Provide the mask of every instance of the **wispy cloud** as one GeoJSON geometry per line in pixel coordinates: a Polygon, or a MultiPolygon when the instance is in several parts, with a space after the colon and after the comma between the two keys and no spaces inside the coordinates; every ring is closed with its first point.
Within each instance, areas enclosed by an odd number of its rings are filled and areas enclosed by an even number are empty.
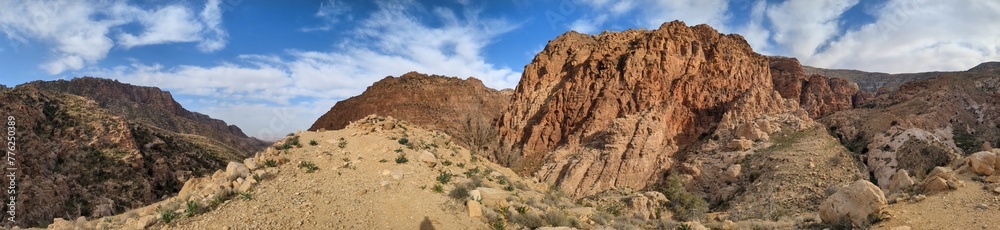
{"type": "Polygon", "coordinates": [[[488,86],[496,88],[508,88],[516,86],[520,73],[507,67],[494,66],[485,59],[483,51],[495,38],[517,27],[505,20],[482,18],[480,9],[469,5],[457,10],[446,8],[431,8],[411,2],[377,2],[378,9],[359,21],[356,27],[349,29],[349,39],[333,45],[338,49],[330,51],[289,50],[280,55],[245,54],[233,61],[213,66],[185,66],[167,67],[157,64],[136,62],[130,65],[111,68],[91,68],[79,73],[114,78],[134,84],[159,86],[180,95],[207,99],[210,103],[194,103],[194,109],[236,124],[249,134],[264,138],[272,138],[299,129],[305,129],[338,100],[359,94],[375,81],[391,75],[397,76],[410,71],[417,71],[451,76],[480,78],[488,86]]]}
{"type": "Polygon", "coordinates": [[[138,46],[180,42],[198,42],[200,50],[208,52],[222,49],[225,45],[226,33],[221,27],[221,12],[219,8],[220,0],[209,0],[200,15],[195,16],[192,9],[180,4],[172,4],[153,9],[145,9],[125,2],[95,1],[0,1],[0,30],[13,40],[24,43],[36,41],[49,43],[54,57],[39,67],[51,74],[56,74],[71,70],[78,70],[104,59],[112,48],[117,44],[127,48],[138,46]],[[121,26],[138,23],[142,29],[138,34],[123,32],[121,26]]]}
{"type": "Polygon", "coordinates": [[[321,31],[328,31],[333,28],[333,26],[343,20],[353,20],[353,16],[349,14],[351,9],[350,5],[338,0],[328,0],[328,1],[320,3],[320,6],[314,16],[322,20],[322,24],[317,26],[303,27],[305,28],[299,29],[304,32],[321,31]]]}

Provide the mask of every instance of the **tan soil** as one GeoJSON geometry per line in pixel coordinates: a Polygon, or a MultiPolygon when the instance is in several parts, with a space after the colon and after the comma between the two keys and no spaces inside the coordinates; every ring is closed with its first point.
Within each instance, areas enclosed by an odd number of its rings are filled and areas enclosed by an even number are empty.
{"type": "Polygon", "coordinates": [[[1000,229],[1000,197],[993,193],[984,189],[981,183],[972,181],[968,175],[957,175],[958,178],[964,181],[965,185],[955,190],[928,195],[924,201],[909,201],[889,205],[889,211],[893,218],[874,224],[873,229],[888,229],[901,226],[908,226],[912,229],[1000,229]],[[977,209],[978,204],[985,204],[987,209],[977,209]]]}

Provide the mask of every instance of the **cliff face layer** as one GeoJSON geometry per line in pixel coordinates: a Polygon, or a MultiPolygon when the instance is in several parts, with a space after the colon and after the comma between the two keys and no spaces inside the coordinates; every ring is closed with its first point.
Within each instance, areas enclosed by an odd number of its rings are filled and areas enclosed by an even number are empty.
{"type": "Polygon", "coordinates": [[[838,111],[847,110],[853,108],[856,94],[860,91],[858,84],[851,82],[846,79],[837,77],[831,78],[816,74],[806,74],[797,59],[782,57],[769,57],[771,73],[775,89],[784,97],[798,102],[800,107],[809,112],[811,117],[816,118],[828,115],[838,111]]]}
{"type": "MultiPolygon", "coordinates": [[[[104,79],[85,79],[86,84],[79,81],[39,82],[26,84],[0,92],[0,108],[6,121],[8,115],[15,118],[17,145],[16,156],[17,222],[11,224],[24,227],[48,224],[55,218],[75,219],[80,216],[92,218],[117,214],[129,209],[145,205],[178,191],[188,178],[209,174],[229,162],[241,160],[251,153],[228,142],[234,140],[245,140],[243,147],[256,145],[261,141],[228,132],[219,135],[240,138],[226,139],[181,132],[184,128],[205,129],[212,127],[230,127],[216,120],[205,117],[222,125],[206,124],[165,113],[163,109],[174,104],[174,111],[187,112],[165,93],[154,88],[131,86],[104,79]],[[61,89],[71,92],[91,95],[99,100],[57,91],[61,89]],[[159,127],[157,121],[174,122],[174,126],[159,127]],[[60,85],[66,88],[53,87],[49,84],[60,85]]],[[[3,184],[10,184],[9,177],[3,177],[3,184]]],[[[226,130],[240,130],[234,127],[226,130]]]]}
{"type": "Polygon", "coordinates": [[[641,189],[658,181],[664,172],[672,166],[674,154],[689,143],[710,137],[722,141],[734,139],[736,129],[768,114],[787,114],[794,119],[808,119],[793,101],[783,99],[773,88],[768,59],[754,52],[740,35],[723,35],[706,25],[688,27],[683,22],[664,23],[658,30],[631,30],[593,36],[572,32],[564,34],[551,41],[525,69],[511,101],[511,106],[500,118],[498,125],[501,148],[493,157],[500,162],[520,167],[522,172],[533,172],[536,168],[538,177],[561,186],[566,191],[576,197],[586,196],[615,187],[641,189]]]}
{"type": "Polygon", "coordinates": [[[510,92],[500,91],[485,87],[480,80],[473,78],[467,80],[436,75],[427,75],[411,71],[399,77],[387,77],[375,83],[360,95],[338,102],[325,114],[318,119],[308,130],[314,131],[319,129],[334,130],[343,129],[351,122],[373,114],[391,117],[411,122],[430,130],[441,130],[451,135],[464,145],[478,148],[496,140],[492,124],[509,102],[510,92]]]}

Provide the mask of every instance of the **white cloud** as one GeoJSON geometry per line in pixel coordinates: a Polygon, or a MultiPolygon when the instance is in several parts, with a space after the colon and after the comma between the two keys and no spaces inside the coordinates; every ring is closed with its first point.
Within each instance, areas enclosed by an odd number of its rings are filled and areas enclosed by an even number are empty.
{"type": "Polygon", "coordinates": [[[459,12],[444,8],[422,10],[420,5],[409,2],[379,2],[377,10],[359,22],[358,27],[349,31],[350,37],[335,51],[311,51],[291,50],[283,55],[270,55],[248,54],[239,56],[237,62],[205,67],[187,66],[166,67],[156,64],[135,63],[108,69],[91,68],[76,74],[113,78],[133,84],[157,86],[173,92],[177,95],[207,98],[210,102],[198,103],[188,108],[238,125],[249,135],[265,138],[276,137],[295,130],[304,130],[338,100],[357,95],[374,82],[390,75],[397,76],[412,71],[450,76],[480,78],[489,88],[514,88],[521,74],[507,67],[498,67],[488,63],[482,51],[494,38],[515,28],[505,21],[479,18],[479,10],[468,7],[459,12]]]}
{"type": "Polygon", "coordinates": [[[301,28],[300,30],[304,32],[319,31],[328,31],[337,23],[342,19],[353,20],[353,17],[349,14],[351,7],[342,1],[334,0],[329,0],[326,2],[320,3],[320,7],[314,16],[323,20],[323,24],[318,26],[301,28]]]}
{"type": "Polygon", "coordinates": [[[69,70],[78,70],[102,60],[117,43],[127,48],[136,46],[177,42],[199,42],[199,48],[204,51],[214,51],[224,47],[226,35],[221,26],[221,14],[218,0],[209,0],[199,18],[195,17],[191,10],[181,5],[168,5],[148,10],[125,2],[115,1],[26,1],[0,0],[0,29],[8,38],[22,43],[41,42],[49,46],[52,58],[39,66],[50,74],[57,74],[69,70]],[[136,23],[142,25],[142,33],[138,35],[120,32],[121,26],[136,23]],[[116,37],[113,32],[119,33],[116,37]]]}
{"type": "Polygon", "coordinates": [[[806,57],[814,55],[819,47],[828,42],[839,32],[840,16],[851,7],[857,4],[859,0],[816,0],[812,1],[788,1],[767,8],[766,14],[772,25],[773,34],[772,38],[777,45],[788,48],[787,53],[797,57],[806,57]]]}
{"type": "Polygon", "coordinates": [[[876,22],[847,32],[837,40],[832,42],[826,51],[815,55],[802,58],[805,64],[833,68],[847,68],[896,73],[908,72],[965,70],[982,62],[1000,60],[1000,19],[1000,2],[968,0],[944,1],[930,1],[926,0],[910,1],[891,0],[876,12],[876,22]]]}
{"type": "MultiPolygon", "coordinates": [[[[722,32],[731,32],[724,23],[729,17],[727,0],[673,0],[669,1],[647,0],[626,0],[618,1],[596,0],[585,0],[581,2],[597,11],[606,12],[615,17],[628,17],[638,20],[637,25],[650,29],[656,29],[665,22],[680,20],[690,25],[707,24],[722,32]]],[[[605,21],[600,19],[609,15],[605,13],[595,15],[592,19],[588,17],[582,17],[574,22],[570,27],[595,30],[602,27],[605,21]]]]}

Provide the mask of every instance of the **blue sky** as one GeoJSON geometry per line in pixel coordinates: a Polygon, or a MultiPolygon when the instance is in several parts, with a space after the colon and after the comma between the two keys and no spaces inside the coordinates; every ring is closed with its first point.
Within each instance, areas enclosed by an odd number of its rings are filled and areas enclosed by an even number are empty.
{"type": "Polygon", "coordinates": [[[138,85],[155,86],[171,92],[185,107],[237,125],[250,135],[269,139],[306,128],[337,101],[358,94],[378,79],[411,71],[481,79],[492,88],[510,88],[516,85],[523,68],[548,41],[570,29],[589,34],[633,28],[656,28],[665,21],[681,20],[690,25],[706,23],[723,33],[741,33],[758,53],[796,57],[806,65],[829,68],[843,68],[894,73],[967,69],[983,61],[1000,60],[1000,1],[860,0],[605,0],[409,1],[397,0],[353,1],[338,0],[306,1],[221,0],[145,1],[86,0],[78,1],[32,1],[0,0],[0,84],[11,86],[34,80],[68,79],[80,76],[111,78],[138,85]]]}

